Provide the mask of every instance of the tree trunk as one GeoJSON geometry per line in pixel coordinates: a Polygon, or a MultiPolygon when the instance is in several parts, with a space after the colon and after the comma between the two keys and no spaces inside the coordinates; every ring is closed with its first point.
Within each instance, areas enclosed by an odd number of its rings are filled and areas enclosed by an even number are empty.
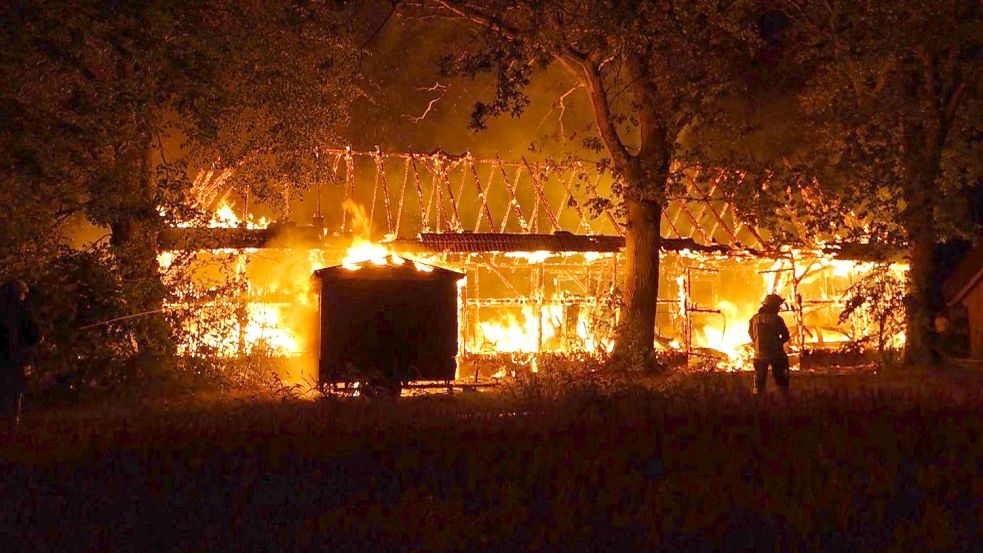
{"type": "Polygon", "coordinates": [[[909,366],[927,366],[937,362],[934,345],[935,333],[933,320],[936,308],[935,293],[936,288],[935,275],[936,268],[934,254],[936,235],[934,212],[936,190],[935,183],[940,172],[941,154],[945,133],[941,122],[931,120],[908,128],[906,133],[908,158],[905,192],[906,209],[904,213],[904,224],[906,228],[909,266],[907,292],[905,298],[906,322],[906,338],[902,364],[909,366]]]}
{"type": "Polygon", "coordinates": [[[616,340],[614,355],[617,362],[632,368],[644,368],[654,364],[654,332],[659,283],[661,237],[660,232],[662,207],[659,201],[628,199],[626,203],[627,211],[625,240],[626,271],[623,289],[624,306],[616,340]]]}
{"type": "Polygon", "coordinates": [[[929,210],[917,209],[909,214],[908,229],[908,254],[910,267],[908,274],[908,291],[905,299],[906,311],[906,339],[904,351],[904,365],[921,366],[933,364],[935,361],[933,353],[934,331],[932,316],[935,308],[934,289],[935,261],[934,257],[935,235],[931,219],[932,215],[929,210]]]}
{"type": "Polygon", "coordinates": [[[129,198],[122,198],[117,215],[111,224],[111,243],[118,265],[127,304],[133,313],[148,313],[128,321],[129,330],[137,346],[139,356],[143,361],[156,362],[172,353],[174,348],[170,327],[162,312],[166,291],[160,277],[157,260],[160,229],[160,223],[156,208],[155,191],[149,148],[142,157],[131,165],[135,174],[129,185],[129,198]]]}
{"type": "Polygon", "coordinates": [[[660,227],[673,144],[676,136],[663,116],[665,103],[654,82],[644,53],[630,54],[625,61],[630,75],[638,126],[638,152],[632,156],[621,140],[600,71],[602,54],[595,52],[580,62],[583,72],[579,75],[589,94],[600,136],[611,157],[616,171],[625,180],[624,199],[626,210],[626,271],[623,289],[623,312],[616,336],[612,364],[616,368],[656,368],[654,345],[655,318],[658,297],[661,241],[660,227]]]}
{"type": "Polygon", "coordinates": [[[913,158],[908,168],[908,180],[905,198],[907,206],[904,216],[909,261],[908,286],[905,298],[906,318],[906,338],[903,361],[906,366],[922,366],[934,364],[935,360],[933,343],[935,339],[933,317],[936,306],[935,297],[935,265],[934,252],[936,237],[934,218],[935,183],[939,170],[940,157],[939,140],[935,133],[916,129],[915,136],[922,139],[909,140],[909,144],[922,144],[921,150],[910,148],[913,158]]]}

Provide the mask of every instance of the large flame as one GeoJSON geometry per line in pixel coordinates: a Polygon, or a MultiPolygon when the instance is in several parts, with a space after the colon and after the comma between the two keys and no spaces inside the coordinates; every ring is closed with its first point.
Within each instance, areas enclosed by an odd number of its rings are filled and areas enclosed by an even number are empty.
{"type": "MultiPolygon", "coordinates": [[[[231,273],[233,278],[247,283],[240,306],[233,309],[226,323],[212,321],[209,325],[203,320],[189,319],[186,329],[192,338],[182,346],[185,353],[191,353],[203,346],[223,357],[235,357],[260,351],[279,356],[290,357],[301,356],[309,351],[309,334],[310,320],[314,305],[310,279],[303,277],[324,264],[321,252],[314,250],[293,254],[279,260],[273,268],[264,267],[253,270],[250,266],[250,249],[233,253],[231,273]],[[278,301],[265,301],[260,298],[274,298],[278,301]]],[[[166,268],[174,255],[166,252],[159,257],[162,267],[166,268]]]]}
{"type": "Polygon", "coordinates": [[[352,243],[341,262],[342,267],[348,270],[357,271],[366,263],[378,266],[403,266],[408,260],[419,272],[433,272],[433,267],[414,259],[407,259],[391,250],[387,244],[373,242],[369,239],[370,233],[370,222],[363,208],[347,199],[342,206],[352,219],[352,227],[355,234],[352,243]]]}
{"type": "Polygon", "coordinates": [[[398,257],[394,259],[391,253],[386,247],[379,244],[375,244],[363,239],[356,239],[352,246],[347,250],[346,255],[342,261],[342,267],[349,270],[357,270],[361,268],[361,264],[367,262],[381,266],[388,265],[392,260],[396,264],[402,265],[402,259],[398,257]]]}
{"type": "Polygon", "coordinates": [[[240,218],[235,212],[232,206],[224,199],[216,209],[213,214],[207,225],[210,228],[236,228],[259,229],[267,228],[270,222],[266,217],[254,218],[251,214],[247,214],[245,219],[240,218]]]}
{"type": "Polygon", "coordinates": [[[743,356],[740,348],[750,342],[747,325],[750,316],[729,301],[721,300],[718,304],[721,322],[717,324],[712,323],[703,325],[698,334],[694,337],[694,341],[699,345],[719,351],[725,354],[731,363],[742,362],[743,356]]]}
{"type": "MultiPolygon", "coordinates": [[[[807,349],[847,342],[854,338],[837,323],[837,317],[844,304],[843,292],[852,284],[880,267],[875,263],[838,259],[816,252],[796,251],[790,252],[798,258],[810,260],[794,265],[787,259],[778,259],[759,272],[761,276],[761,289],[750,285],[744,294],[733,294],[729,299],[717,299],[711,309],[720,313],[701,313],[699,317],[690,315],[693,327],[692,347],[719,351],[724,356],[717,367],[730,370],[747,370],[751,367],[750,358],[753,350],[747,328],[749,319],[758,311],[760,298],[769,293],[778,293],[786,299],[786,305],[781,314],[794,335],[786,348],[790,353],[796,353],[803,347],[807,349]],[[799,304],[794,293],[796,289],[806,298],[799,304]]],[[[677,277],[679,288],[679,315],[686,317],[685,303],[688,299],[684,276],[677,277]]],[[[903,279],[908,265],[894,262],[889,268],[896,278],[903,279]]],[[[887,338],[887,347],[898,348],[904,346],[904,333],[887,338]]],[[[753,270],[747,267],[746,272],[750,275],[753,270]]]]}
{"type": "MultiPolygon", "coordinates": [[[[205,224],[206,228],[230,228],[263,229],[269,227],[270,221],[266,216],[257,218],[251,214],[246,214],[246,218],[241,218],[236,212],[234,207],[227,200],[223,199],[214,210],[205,224]]],[[[199,223],[193,220],[180,220],[172,223],[179,228],[191,228],[199,225],[199,223]]],[[[163,216],[167,215],[167,211],[162,208],[158,208],[158,212],[163,216]]]]}
{"type": "Polygon", "coordinates": [[[519,316],[513,313],[506,313],[504,317],[498,320],[484,321],[479,323],[485,346],[498,352],[523,352],[528,353],[540,351],[542,343],[554,337],[557,329],[561,322],[559,318],[561,314],[553,306],[540,308],[538,317],[535,309],[528,305],[522,307],[519,316]]]}
{"type": "Polygon", "coordinates": [[[487,351],[533,353],[547,351],[582,351],[591,353],[610,352],[613,348],[614,342],[611,336],[598,331],[590,313],[586,311],[578,312],[576,321],[568,331],[573,335],[563,336],[563,329],[566,322],[566,312],[563,305],[542,305],[529,304],[521,306],[518,313],[511,311],[478,323],[482,342],[480,348],[487,351]]]}

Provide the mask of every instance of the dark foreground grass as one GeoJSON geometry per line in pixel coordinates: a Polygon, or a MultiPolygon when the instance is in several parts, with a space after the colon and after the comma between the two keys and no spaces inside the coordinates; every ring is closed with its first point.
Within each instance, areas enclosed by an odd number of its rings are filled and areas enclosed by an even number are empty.
{"type": "Polygon", "coordinates": [[[694,377],[663,392],[643,390],[604,394],[582,389],[551,401],[495,397],[409,400],[396,405],[355,402],[212,402],[207,404],[130,406],[35,413],[28,417],[20,435],[0,442],[0,551],[299,550],[761,550],[975,550],[983,527],[983,459],[980,379],[938,385],[917,381],[881,385],[870,377],[798,378],[799,392],[790,402],[751,400],[743,378],[694,377]]]}

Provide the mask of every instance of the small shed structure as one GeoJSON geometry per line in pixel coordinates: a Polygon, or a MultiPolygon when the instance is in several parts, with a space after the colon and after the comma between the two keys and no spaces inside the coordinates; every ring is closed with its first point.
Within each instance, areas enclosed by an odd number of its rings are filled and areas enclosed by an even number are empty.
{"type": "Polygon", "coordinates": [[[969,346],[970,357],[976,360],[983,360],[983,238],[979,238],[974,247],[970,250],[952,273],[943,284],[943,293],[945,297],[946,303],[949,308],[964,307],[967,313],[969,346]]]}
{"type": "Polygon", "coordinates": [[[319,285],[320,336],[319,355],[319,379],[322,384],[349,381],[374,382],[384,387],[397,389],[403,384],[417,380],[450,380],[455,378],[458,349],[458,282],[465,274],[389,255],[384,261],[378,260],[326,268],[315,271],[314,276],[319,285]]]}

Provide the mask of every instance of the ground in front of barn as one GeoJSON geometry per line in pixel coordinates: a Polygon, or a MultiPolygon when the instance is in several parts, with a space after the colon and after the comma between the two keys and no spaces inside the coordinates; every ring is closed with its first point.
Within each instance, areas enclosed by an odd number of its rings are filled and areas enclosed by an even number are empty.
{"type": "Polygon", "coordinates": [[[786,399],[774,390],[763,398],[752,397],[750,373],[680,374],[642,377],[630,383],[515,383],[479,393],[436,394],[395,400],[275,398],[256,393],[215,391],[133,393],[95,399],[82,405],[36,407],[26,413],[17,434],[0,437],[1,550],[125,551],[166,550],[550,550],[647,549],[712,550],[971,550],[979,543],[983,524],[982,372],[952,367],[938,370],[793,373],[793,395],[786,399]]]}

